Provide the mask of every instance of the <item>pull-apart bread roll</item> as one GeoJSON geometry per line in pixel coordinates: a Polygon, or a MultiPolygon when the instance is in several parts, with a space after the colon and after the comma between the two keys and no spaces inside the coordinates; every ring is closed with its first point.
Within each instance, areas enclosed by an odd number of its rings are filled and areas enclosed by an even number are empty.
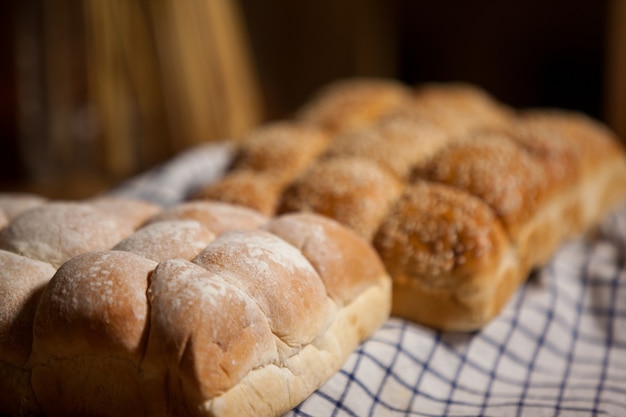
{"type": "Polygon", "coordinates": [[[2,241],[13,253],[0,249],[0,414],[56,416],[277,416],[294,407],[337,372],[350,353],[389,317],[391,306],[391,281],[377,253],[369,243],[340,223],[314,214],[299,213],[270,218],[249,209],[218,202],[194,201],[163,209],[145,220],[134,212],[127,221],[118,221],[125,209],[138,210],[139,202],[106,199],[86,202],[49,202],[16,216],[3,231],[2,241]],[[129,230],[131,224],[142,225],[129,230]]]}
{"type": "Polygon", "coordinates": [[[323,128],[332,133],[338,134],[365,127],[373,124],[386,115],[405,109],[412,101],[412,90],[393,80],[370,78],[356,78],[337,81],[326,86],[298,111],[297,119],[323,128]]]}
{"type": "Polygon", "coordinates": [[[116,216],[107,213],[87,204],[75,202],[50,202],[23,212],[11,221],[0,233],[0,248],[12,252],[34,259],[49,263],[56,268],[72,257],[90,250],[110,248],[118,242],[132,233],[133,229],[116,216]]]}
{"type": "MultiPolygon", "coordinates": [[[[412,89],[387,80],[358,79],[335,82],[312,98],[296,116],[326,130],[332,136],[326,149],[281,190],[270,190],[277,213],[314,212],[328,216],[346,225],[374,244],[394,281],[393,314],[446,330],[474,330],[483,326],[498,313],[514,291],[533,269],[544,265],[563,242],[588,230],[610,211],[626,200],[626,157],[617,137],[598,122],[575,112],[544,109],[517,110],[504,105],[473,85],[461,83],[430,83],[412,89]]],[[[210,198],[223,199],[218,191],[210,198]]]]}
{"type": "Polygon", "coordinates": [[[0,249],[0,393],[0,415],[27,415],[36,414],[40,411],[32,389],[30,368],[27,362],[31,352],[33,336],[33,323],[36,310],[42,293],[46,285],[55,272],[54,268],[49,264],[4,251],[0,249]]]}

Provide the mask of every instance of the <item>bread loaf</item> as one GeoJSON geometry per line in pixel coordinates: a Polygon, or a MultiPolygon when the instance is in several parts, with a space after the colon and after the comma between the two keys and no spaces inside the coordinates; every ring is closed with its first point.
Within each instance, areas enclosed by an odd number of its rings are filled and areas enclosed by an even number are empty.
{"type": "MultiPolygon", "coordinates": [[[[333,83],[307,102],[295,118],[324,128],[331,137],[326,150],[282,189],[269,188],[275,212],[265,211],[268,215],[301,211],[323,214],[345,224],[374,244],[394,281],[393,314],[444,330],[477,330],[490,321],[533,269],[543,266],[562,242],[586,232],[611,210],[626,201],[626,159],[623,148],[613,133],[599,122],[575,112],[551,109],[512,109],[477,87],[462,83],[433,83],[410,88],[388,80],[359,79],[333,83]]],[[[218,200],[241,189],[225,186],[236,173],[229,171],[221,182],[222,190],[206,198],[218,200]]],[[[250,174],[246,187],[254,187],[255,177],[250,174]]]]}
{"type": "Polygon", "coordinates": [[[76,202],[47,202],[14,218],[2,232],[3,241],[11,252],[0,249],[0,414],[56,416],[277,416],[296,406],[335,373],[356,346],[388,318],[391,306],[391,281],[372,246],[349,229],[332,220],[305,213],[269,218],[249,209],[218,202],[187,202],[168,208],[155,208],[133,200],[107,199],[76,202]],[[135,212],[125,219],[124,210],[135,211],[142,207],[153,214],[147,218],[135,212]]]}

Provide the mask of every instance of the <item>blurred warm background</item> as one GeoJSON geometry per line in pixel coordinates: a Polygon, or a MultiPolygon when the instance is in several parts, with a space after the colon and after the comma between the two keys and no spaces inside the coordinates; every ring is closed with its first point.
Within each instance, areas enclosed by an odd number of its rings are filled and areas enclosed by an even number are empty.
{"type": "Polygon", "coordinates": [[[334,79],[353,76],[393,77],[410,84],[431,81],[463,80],[480,85],[497,98],[516,107],[554,106],[578,110],[603,120],[626,138],[626,0],[528,0],[523,2],[430,0],[322,0],[313,2],[230,0],[12,0],[0,4],[0,191],[27,190],[58,198],[76,198],[91,195],[167,160],[178,153],[203,142],[237,138],[262,122],[288,116],[320,87],[334,79]]]}

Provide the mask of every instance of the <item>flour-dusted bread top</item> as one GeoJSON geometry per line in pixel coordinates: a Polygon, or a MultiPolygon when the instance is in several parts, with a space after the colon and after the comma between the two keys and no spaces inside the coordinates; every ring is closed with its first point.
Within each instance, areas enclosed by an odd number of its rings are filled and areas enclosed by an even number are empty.
{"type": "Polygon", "coordinates": [[[367,287],[372,285],[385,275],[384,267],[373,247],[364,239],[356,235],[335,221],[312,213],[293,213],[274,218],[265,225],[265,229],[278,236],[298,248],[315,269],[323,281],[329,296],[340,305],[344,305],[350,302],[367,287]],[[345,252],[343,248],[351,248],[349,254],[345,252]]]}
{"type": "Polygon", "coordinates": [[[168,388],[188,404],[199,403],[218,396],[232,388],[254,369],[267,365],[278,358],[276,344],[265,315],[252,297],[217,274],[189,261],[173,259],[159,264],[152,277],[148,294],[151,306],[150,339],[145,357],[146,365],[165,369],[171,382],[168,388]]]}
{"type": "MultiPolygon", "coordinates": [[[[315,214],[295,215],[266,227],[271,220],[251,210],[220,203],[198,203],[160,210],[135,231],[116,224],[128,234],[102,249],[87,249],[59,263],[58,269],[47,263],[0,249],[0,302],[0,389],[0,412],[9,414],[58,415],[241,416],[278,415],[297,405],[336,372],[355,346],[385,321],[391,308],[390,279],[373,249],[353,232],[338,223],[315,214]],[[283,229],[291,224],[306,241],[300,247],[283,229]]],[[[77,227],[67,216],[116,221],[89,201],[48,203],[19,215],[9,224],[10,231],[32,212],[43,211],[52,223],[59,242],[67,241],[66,232],[75,240],[94,238],[92,229],[77,227]]]]}
{"type": "Polygon", "coordinates": [[[158,263],[128,252],[106,250],[88,252],[72,258],[62,265],[46,287],[38,308],[34,324],[33,351],[30,361],[33,391],[45,415],[129,415],[138,412],[149,399],[142,393],[145,385],[141,377],[140,366],[147,342],[148,333],[149,307],[146,294],[150,275],[158,263]]]}
{"type": "Polygon", "coordinates": [[[170,221],[161,221],[148,224],[117,244],[112,249],[132,252],[158,262],[170,259],[183,259],[190,260],[196,257],[209,243],[215,239],[215,235],[205,226],[194,220],[174,220],[170,221]]]}
{"type": "Polygon", "coordinates": [[[194,220],[205,226],[215,235],[219,235],[229,230],[250,229],[254,229],[265,223],[269,218],[257,211],[250,208],[217,201],[186,201],[168,208],[157,214],[148,220],[148,224],[161,221],[182,220],[194,220]]]}
{"type": "Polygon", "coordinates": [[[24,365],[30,354],[32,342],[32,332],[35,313],[41,295],[46,285],[55,272],[54,268],[49,264],[8,252],[0,250],[0,303],[1,307],[0,312],[0,360],[16,365],[24,365]]]}
{"type": "Polygon", "coordinates": [[[120,221],[116,216],[110,215],[86,204],[75,202],[49,202],[24,212],[12,220],[10,224],[0,232],[0,248],[38,260],[49,263],[57,268],[64,262],[76,255],[92,250],[109,249],[124,238],[130,235],[133,231],[124,221],[120,221]]]}
{"type": "Polygon", "coordinates": [[[248,231],[233,231],[222,235],[197,256],[194,262],[216,273],[251,296],[265,314],[273,332],[286,343],[291,346],[300,346],[311,342],[327,325],[333,313],[333,307],[329,302],[323,282],[313,267],[299,250],[275,235],[261,230],[248,231]]]}
{"type": "Polygon", "coordinates": [[[318,126],[290,121],[281,121],[264,125],[253,131],[239,142],[238,152],[231,168],[238,171],[242,170],[272,174],[277,177],[277,181],[282,182],[287,181],[297,175],[325,150],[330,140],[330,135],[318,126]]]}
{"type": "Polygon", "coordinates": [[[349,226],[366,239],[370,240],[391,205],[400,194],[402,189],[402,184],[396,177],[372,161],[362,158],[347,156],[323,160],[313,165],[286,190],[281,199],[278,212],[285,213],[296,211],[313,212],[331,217],[349,226]]]}

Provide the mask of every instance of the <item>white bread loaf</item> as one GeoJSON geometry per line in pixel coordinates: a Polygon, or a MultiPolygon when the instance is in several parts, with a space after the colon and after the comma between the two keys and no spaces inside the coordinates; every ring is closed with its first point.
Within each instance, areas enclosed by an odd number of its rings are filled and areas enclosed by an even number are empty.
{"type": "MultiPolygon", "coordinates": [[[[270,188],[269,193],[246,193],[250,189],[264,190],[267,168],[259,164],[244,171],[229,171],[218,184],[208,184],[205,189],[218,192],[197,192],[195,197],[217,199],[227,195],[229,202],[256,207],[256,195],[261,195],[264,207],[275,207],[268,215],[300,211],[320,213],[346,225],[374,244],[394,281],[393,314],[443,330],[477,330],[493,319],[532,270],[545,264],[562,243],[591,229],[601,218],[626,201],[626,156],[618,138],[601,123],[579,113],[549,109],[513,110],[471,84],[455,83],[426,84],[413,89],[388,80],[359,79],[333,83],[305,104],[294,122],[313,124],[325,129],[332,136],[325,151],[281,188],[270,188]]],[[[245,154],[251,143],[243,143],[238,151],[245,154]]],[[[260,155],[261,142],[254,149],[260,155]]]]}
{"type": "MultiPolygon", "coordinates": [[[[312,214],[293,214],[270,219],[251,210],[222,203],[192,202],[162,210],[141,222],[117,221],[116,243],[103,240],[88,227],[77,227],[76,218],[112,222],[120,207],[137,207],[138,202],[118,201],[95,207],[91,201],[67,203],[49,202],[27,213],[38,231],[43,228],[60,242],[84,242],[62,252],[66,258],[56,271],[50,264],[5,251],[0,251],[0,383],[0,412],[12,415],[75,416],[277,416],[296,406],[335,373],[355,347],[387,319],[391,306],[391,282],[376,252],[368,243],[337,222],[312,214]],[[129,232],[129,223],[144,225],[129,232]],[[55,227],[43,225],[52,220],[55,227]],[[98,247],[87,244],[96,240],[98,247]]],[[[19,215],[6,227],[22,242],[31,242],[19,215]]],[[[20,250],[40,256],[42,251],[24,250],[20,250]]],[[[47,258],[58,263],[58,255],[47,258]]]]}

